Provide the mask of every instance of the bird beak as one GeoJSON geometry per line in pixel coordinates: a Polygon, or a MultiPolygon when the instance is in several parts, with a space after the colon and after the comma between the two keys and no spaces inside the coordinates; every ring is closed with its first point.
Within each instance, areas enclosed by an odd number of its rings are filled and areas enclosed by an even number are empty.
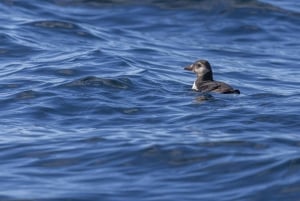
{"type": "Polygon", "coordinates": [[[189,65],[188,67],[187,65],[184,69],[184,70],[193,71],[193,65],[189,65]]]}

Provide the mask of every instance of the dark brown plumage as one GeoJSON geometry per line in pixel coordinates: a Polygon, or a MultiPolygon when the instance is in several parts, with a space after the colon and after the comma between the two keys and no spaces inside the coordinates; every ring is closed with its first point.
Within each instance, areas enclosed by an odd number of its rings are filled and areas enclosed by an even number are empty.
{"type": "Polygon", "coordinates": [[[208,61],[204,60],[199,60],[194,63],[184,68],[186,70],[192,71],[197,74],[197,78],[193,85],[192,89],[197,91],[204,92],[214,92],[226,94],[234,93],[235,94],[240,94],[240,91],[232,88],[231,86],[223,82],[215,81],[213,79],[213,73],[211,67],[211,66],[208,61]]]}

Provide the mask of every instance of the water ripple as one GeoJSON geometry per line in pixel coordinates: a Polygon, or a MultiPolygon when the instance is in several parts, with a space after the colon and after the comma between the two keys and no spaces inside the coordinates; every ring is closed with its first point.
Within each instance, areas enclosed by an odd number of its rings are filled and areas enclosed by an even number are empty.
{"type": "Polygon", "coordinates": [[[1,116],[0,155],[1,163],[0,188],[2,200],[156,200],[215,200],[220,197],[224,200],[297,200],[299,196],[299,103],[300,99],[298,74],[299,52],[299,10],[296,1],[276,2],[272,0],[255,1],[226,0],[178,1],[135,1],[63,0],[35,1],[6,0],[0,3],[0,58],[0,94],[1,116]],[[192,84],[196,78],[194,74],[184,71],[183,67],[198,59],[208,59],[212,65],[215,79],[228,83],[241,91],[241,95],[205,94],[192,91],[192,84]]]}
{"type": "Polygon", "coordinates": [[[99,87],[104,86],[114,88],[125,89],[129,88],[130,84],[130,80],[127,78],[114,79],[106,78],[101,78],[94,76],[89,76],[87,77],[81,78],[81,79],[70,82],[71,83],[64,84],[64,86],[71,87],[86,87],[84,86],[91,87],[99,87]]]}

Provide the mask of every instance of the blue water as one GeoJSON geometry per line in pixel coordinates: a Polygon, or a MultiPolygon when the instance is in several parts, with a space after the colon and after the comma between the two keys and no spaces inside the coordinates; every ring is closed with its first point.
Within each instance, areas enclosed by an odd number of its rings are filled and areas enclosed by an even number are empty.
{"type": "Polygon", "coordinates": [[[124,1],[78,0],[5,0],[0,2],[0,98],[1,111],[0,128],[0,200],[11,201],[41,201],[89,200],[130,201],[203,200],[207,201],[228,200],[300,200],[300,70],[300,3],[296,0],[281,1],[233,0],[124,1]],[[202,94],[191,90],[195,75],[182,69],[198,59],[206,59],[212,64],[215,79],[228,83],[241,91],[240,95],[213,94],[204,101],[202,94]]]}

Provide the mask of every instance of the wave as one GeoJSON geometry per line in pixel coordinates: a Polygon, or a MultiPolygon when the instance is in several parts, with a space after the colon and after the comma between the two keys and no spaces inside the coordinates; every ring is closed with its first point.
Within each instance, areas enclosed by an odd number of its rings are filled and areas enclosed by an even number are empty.
{"type": "Polygon", "coordinates": [[[88,76],[83,78],[69,82],[70,83],[63,84],[63,86],[72,87],[105,87],[123,89],[127,89],[130,87],[131,83],[131,81],[127,78],[119,78],[115,79],[111,78],[102,78],[94,76],[88,76]]]}
{"type": "Polygon", "coordinates": [[[264,2],[256,0],[225,0],[221,1],[217,0],[175,0],[177,1],[169,0],[146,0],[142,1],[134,0],[63,0],[59,1],[53,1],[56,3],[62,5],[81,5],[83,4],[89,6],[113,6],[133,4],[156,6],[158,7],[170,9],[197,9],[204,10],[212,12],[219,11],[221,12],[227,10],[231,10],[235,8],[240,8],[244,7],[253,8],[260,10],[276,10],[282,12],[282,11],[287,12],[295,12],[295,10],[289,10],[285,7],[286,8],[279,7],[278,5],[274,5],[270,2],[264,2]]]}

